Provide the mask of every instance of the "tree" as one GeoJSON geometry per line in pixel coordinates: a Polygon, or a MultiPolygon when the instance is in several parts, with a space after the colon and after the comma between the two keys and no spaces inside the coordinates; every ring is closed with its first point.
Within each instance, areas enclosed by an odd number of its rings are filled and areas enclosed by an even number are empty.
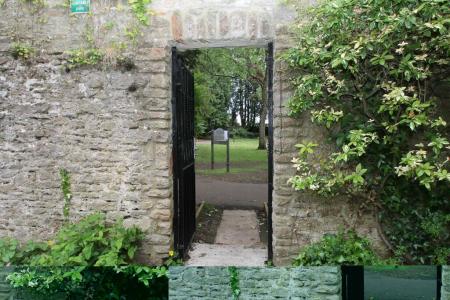
{"type": "Polygon", "coordinates": [[[297,145],[300,153],[293,161],[299,173],[289,180],[296,190],[309,190],[325,196],[347,195],[363,207],[375,210],[378,218],[380,235],[394,254],[409,263],[436,263],[445,264],[450,262],[450,208],[448,194],[450,187],[448,130],[445,119],[449,115],[435,95],[439,85],[449,87],[449,21],[450,9],[446,0],[332,0],[313,8],[310,21],[297,32],[297,46],[286,53],[283,57],[295,75],[292,81],[296,91],[289,104],[292,115],[309,112],[313,121],[329,130],[329,136],[338,149],[317,166],[310,161],[318,142],[311,141],[297,145]]]}
{"type": "Polygon", "coordinates": [[[265,134],[265,121],[267,117],[267,82],[264,58],[264,49],[259,49],[239,48],[237,49],[222,49],[202,50],[195,60],[195,69],[211,82],[216,82],[216,85],[211,90],[211,94],[222,93],[224,97],[229,96],[227,100],[221,99],[228,104],[228,109],[231,113],[231,125],[234,125],[239,113],[243,127],[249,127],[247,124],[250,123],[250,127],[259,117],[259,149],[266,149],[265,134]]]}

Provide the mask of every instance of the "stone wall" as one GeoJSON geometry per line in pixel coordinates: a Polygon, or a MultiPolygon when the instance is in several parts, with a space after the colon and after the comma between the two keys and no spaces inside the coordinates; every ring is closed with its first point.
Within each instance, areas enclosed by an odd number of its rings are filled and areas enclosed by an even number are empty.
{"type": "Polygon", "coordinates": [[[9,268],[1,268],[0,266],[0,300],[8,300],[12,299],[12,290],[10,286],[6,280],[6,276],[11,272],[11,269],[9,268]]]}
{"type": "MultiPolygon", "coordinates": [[[[339,267],[303,267],[299,268],[237,268],[239,283],[240,295],[239,299],[281,299],[336,300],[341,299],[341,275],[339,267]]],[[[195,267],[171,267],[169,271],[169,298],[178,300],[187,299],[232,299],[232,290],[230,284],[230,274],[228,268],[217,268],[211,267],[207,268],[195,267]]]]}
{"type": "MultiPolygon", "coordinates": [[[[290,45],[289,25],[295,14],[294,10],[274,0],[192,0],[153,0],[151,7],[154,11],[149,27],[139,25],[132,13],[126,0],[92,1],[92,14],[70,16],[64,0],[46,0],[46,6],[38,9],[21,1],[7,0],[0,8],[0,167],[0,234],[22,238],[49,238],[61,223],[63,203],[60,187],[59,168],[65,168],[70,172],[73,198],[69,209],[72,220],[96,210],[105,212],[110,218],[123,217],[126,223],[139,225],[147,231],[142,258],[158,264],[170,249],[172,232],[171,103],[170,50],[172,46],[185,49],[212,47],[250,46],[263,47],[274,40],[276,56],[290,45]],[[77,68],[67,72],[65,49],[98,48],[106,53],[105,62],[100,65],[77,68]],[[13,41],[27,42],[36,49],[34,57],[28,61],[14,60],[9,53],[13,41]],[[130,70],[116,65],[115,58],[120,55],[127,57],[136,65],[130,70]],[[138,35],[129,34],[138,28],[138,35]]],[[[381,249],[373,218],[369,215],[358,219],[353,208],[343,200],[327,202],[302,193],[294,193],[286,181],[294,172],[290,162],[295,153],[294,145],[298,142],[320,138],[323,134],[310,123],[308,115],[296,120],[287,117],[286,103],[290,96],[289,81],[280,62],[275,62],[274,111],[275,140],[274,151],[274,192],[273,196],[274,262],[278,265],[289,264],[301,246],[321,238],[324,233],[336,231],[339,226],[346,225],[370,236],[381,249]]],[[[314,4],[314,0],[300,0],[302,7],[314,4]]]]}
{"type": "Polygon", "coordinates": [[[450,300],[450,266],[446,265],[448,266],[442,266],[442,279],[441,296],[441,300],[450,300]]]}
{"type": "MultiPolygon", "coordinates": [[[[29,14],[28,8],[16,1],[6,1],[0,12],[0,165],[0,235],[8,235],[23,239],[46,239],[53,235],[62,222],[63,200],[60,185],[59,168],[67,169],[71,177],[72,200],[70,206],[70,216],[72,220],[94,211],[105,212],[109,218],[123,217],[126,224],[136,224],[148,232],[141,255],[147,261],[158,263],[169,252],[171,237],[171,200],[172,186],[170,166],[171,153],[170,70],[170,48],[157,46],[148,43],[140,45],[139,49],[130,47],[135,68],[127,70],[112,63],[78,68],[69,71],[66,66],[67,56],[60,50],[87,47],[76,32],[86,24],[100,22],[104,15],[95,15],[90,19],[79,17],[75,23],[67,13],[67,9],[57,6],[57,1],[50,1],[39,15],[48,17],[48,22],[28,27],[37,33],[32,45],[36,50],[34,57],[28,61],[13,59],[8,51],[11,44],[11,31],[16,30],[22,41],[27,41],[26,22],[36,16],[29,14]],[[24,24],[15,21],[15,15],[21,16],[24,24]],[[39,39],[45,30],[50,39],[39,39]],[[71,21],[73,26],[65,27],[71,21]]],[[[93,11],[106,9],[105,2],[101,2],[98,7],[94,5],[93,11]]],[[[156,19],[153,26],[156,30],[160,25],[156,19]]],[[[110,39],[118,36],[112,33],[110,39]]],[[[122,13],[125,20],[128,14],[122,13]]]]}

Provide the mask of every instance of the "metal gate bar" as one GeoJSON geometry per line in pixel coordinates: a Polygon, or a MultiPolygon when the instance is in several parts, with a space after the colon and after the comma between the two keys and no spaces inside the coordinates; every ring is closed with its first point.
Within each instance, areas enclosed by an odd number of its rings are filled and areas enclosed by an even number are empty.
{"type": "Polygon", "coordinates": [[[173,119],[173,156],[174,200],[174,219],[173,223],[174,233],[174,247],[180,256],[185,256],[192,239],[196,226],[195,213],[196,208],[195,195],[195,176],[194,153],[194,80],[183,59],[177,52],[176,48],[172,48],[172,91],[173,95],[172,99],[173,119]]]}
{"type": "Polygon", "coordinates": [[[274,54],[273,43],[269,43],[266,56],[266,68],[268,84],[267,85],[268,101],[267,106],[268,104],[268,214],[267,218],[268,222],[268,259],[273,261],[273,241],[272,214],[273,208],[272,204],[273,182],[273,145],[274,141],[273,136],[273,76],[274,54]]]}

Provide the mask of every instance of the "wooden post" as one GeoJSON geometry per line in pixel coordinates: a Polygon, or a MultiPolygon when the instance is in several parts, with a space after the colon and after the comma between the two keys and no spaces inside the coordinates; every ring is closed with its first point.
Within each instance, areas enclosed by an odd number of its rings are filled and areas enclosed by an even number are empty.
{"type": "Polygon", "coordinates": [[[229,173],[230,169],[230,159],[229,142],[229,137],[227,138],[226,147],[226,160],[227,158],[226,167],[227,173],[229,173]]]}
{"type": "Polygon", "coordinates": [[[211,131],[211,169],[214,169],[214,131],[211,131]]]}

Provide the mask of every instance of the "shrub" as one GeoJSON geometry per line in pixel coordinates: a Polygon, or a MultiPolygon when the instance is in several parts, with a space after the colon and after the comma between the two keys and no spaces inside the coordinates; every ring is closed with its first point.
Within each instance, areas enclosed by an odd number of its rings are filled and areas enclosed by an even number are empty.
{"type": "Polygon", "coordinates": [[[233,127],[231,130],[231,136],[234,138],[253,138],[258,136],[258,133],[251,132],[246,129],[242,127],[233,127]]]}
{"type": "Polygon", "coordinates": [[[48,250],[48,246],[47,243],[30,241],[21,247],[20,242],[13,238],[5,237],[0,239],[0,267],[7,266],[24,264],[28,264],[33,256],[38,255],[48,250]]]}
{"type": "Polygon", "coordinates": [[[166,266],[152,267],[133,264],[133,260],[143,237],[143,232],[137,227],[125,228],[120,220],[114,223],[107,222],[104,214],[96,213],[87,216],[76,223],[67,223],[59,230],[54,239],[44,243],[29,242],[22,247],[15,239],[6,238],[0,239],[0,249],[1,259],[4,265],[18,265],[15,272],[6,277],[12,286],[27,295],[33,295],[33,299],[57,299],[62,295],[68,299],[167,299],[167,270],[166,266]]]}
{"type": "Polygon", "coordinates": [[[332,198],[341,195],[348,196],[360,206],[374,211],[380,219],[380,231],[387,246],[406,263],[425,263],[450,262],[448,254],[450,225],[450,208],[448,194],[450,187],[450,151],[445,116],[448,112],[437,97],[438,86],[448,89],[450,81],[449,64],[450,45],[448,41],[450,5],[444,0],[333,0],[323,2],[312,10],[308,22],[297,33],[297,45],[282,55],[293,73],[292,82],[295,90],[289,104],[292,116],[310,112],[312,121],[328,130],[331,143],[336,146],[336,150],[321,161],[313,158],[317,141],[303,141],[299,146],[299,155],[293,160],[298,173],[289,181],[296,190],[308,191],[332,198]]]}
{"type": "Polygon", "coordinates": [[[7,279],[20,295],[25,299],[124,299],[167,299],[167,290],[168,286],[167,271],[165,267],[154,267],[135,265],[114,267],[23,267],[19,270],[7,276],[7,279]]]}
{"type": "Polygon", "coordinates": [[[68,54],[68,63],[67,65],[68,69],[72,69],[83,66],[89,65],[91,66],[96,65],[103,61],[104,55],[99,49],[91,48],[93,49],[78,49],[65,52],[68,54]]]}
{"type": "Polygon", "coordinates": [[[31,265],[38,266],[71,266],[75,265],[88,266],[115,266],[124,265],[130,263],[133,259],[139,244],[143,237],[143,233],[138,227],[125,228],[121,221],[111,224],[107,223],[104,214],[96,213],[88,216],[82,219],[77,223],[70,223],[63,226],[58,232],[54,240],[49,241],[49,251],[36,256],[31,261],[31,265]]]}
{"type": "Polygon", "coordinates": [[[34,48],[27,44],[23,43],[14,43],[11,48],[10,51],[14,59],[22,59],[26,60],[30,58],[34,52],[35,51],[34,48]]]}
{"type": "Polygon", "coordinates": [[[380,264],[383,262],[373,250],[370,241],[365,238],[359,236],[353,231],[340,231],[336,234],[326,234],[319,242],[309,245],[302,249],[297,257],[293,262],[293,266],[309,266],[332,265],[373,265],[380,264]]]}

